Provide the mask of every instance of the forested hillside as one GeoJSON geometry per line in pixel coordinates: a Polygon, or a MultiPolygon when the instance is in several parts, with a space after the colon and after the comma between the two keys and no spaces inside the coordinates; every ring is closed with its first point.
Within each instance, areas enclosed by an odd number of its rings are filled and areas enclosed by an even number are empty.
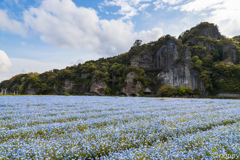
{"type": "Polygon", "coordinates": [[[55,69],[40,74],[36,73],[23,74],[17,75],[8,80],[4,81],[0,83],[0,88],[7,88],[9,92],[19,91],[22,94],[65,94],[67,93],[77,95],[83,94],[114,95],[121,94],[138,96],[142,96],[146,94],[163,96],[186,95],[202,95],[235,94],[240,93],[240,36],[236,36],[232,38],[228,38],[220,34],[216,25],[204,22],[182,33],[177,39],[169,35],[164,36],[155,41],[141,45],[141,41],[136,41],[129,51],[114,57],[102,58],[96,61],[89,61],[82,64],[75,65],[61,70],[55,69]]]}

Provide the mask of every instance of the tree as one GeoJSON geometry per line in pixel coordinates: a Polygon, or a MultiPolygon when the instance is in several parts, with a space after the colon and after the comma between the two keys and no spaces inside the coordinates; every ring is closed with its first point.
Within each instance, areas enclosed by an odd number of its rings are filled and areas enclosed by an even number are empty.
{"type": "Polygon", "coordinates": [[[194,56],[194,58],[193,56],[191,60],[194,64],[198,59],[199,61],[199,57],[197,56],[194,56]]]}
{"type": "Polygon", "coordinates": [[[207,56],[203,58],[203,65],[207,67],[211,67],[213,63],[213,56],[211,55],[207,55],[207,56]]]}
{"type": "Polygon", "coordinates": [[[142,40],[136,40],[134,44],[132,45],[137,46],[141,46],[142,40]]]}
{"type": "Polygon", "coordinates": [[[193,92],[194,95],[202,95],[202,91],[201,93],[200,87],[199,89],[198,87],[194,89],[193,92]]]}

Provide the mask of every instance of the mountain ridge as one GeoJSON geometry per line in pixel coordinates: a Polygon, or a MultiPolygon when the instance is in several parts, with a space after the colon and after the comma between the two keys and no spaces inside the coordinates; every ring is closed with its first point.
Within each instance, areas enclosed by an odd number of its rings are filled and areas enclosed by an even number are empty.
{"type": "Polygon", "coordinates": [[[78,94],[103,95],[117,95],[121,94],[139,96],[146,94],[165,96],[204,95],[216,95],[227,94],[238,95],[240,92],[240,61],[240,40],[239,35],[229,39],[220,34],[217,26],[211,23],[203,22],[188,30],[182,33],[177,39],[169,35],[162,36],[156,41],[141,45],[137,43],[127,52],[114,57],[104,58],[94,61],[90,61],[60,70],[55,69],[41,74],[36,73],[22,74],[14,76],[10,80],[6,80],[0,83],[0,88],[8,88],[9,92],[19,91],[22,94],[67,94],[65,93],[80,95],[78,94]]]}

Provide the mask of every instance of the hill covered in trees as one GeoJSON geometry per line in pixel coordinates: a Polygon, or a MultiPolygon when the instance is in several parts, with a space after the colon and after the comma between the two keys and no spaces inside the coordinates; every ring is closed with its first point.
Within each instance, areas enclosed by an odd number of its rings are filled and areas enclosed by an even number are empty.
{"type": "Polygon", "coordinates": [[[237,95],[240,93],[240,36],[236,36],[232,38],[227,38],[219,33],[217,26],[208,22],[204,22],[182,33],[177,39],[169,35],[161,37],[156,41],[141,45],[141,41],[136,41],[129,51],[114,57],[104,58],[94,61],[88,61],[83,64],[76,65],[60,70],[56,69],[40,74],[36,73],[20,74],[0,83],[0,88],[8,88],[9,92],[19,91],[22,94],[66,94],[66,93],[78,95],[88,94],[105,95],[117,95],[121,94],[139,96],[146,94],[165,96],[184,95],[224,95],[228,94],[237,95]]]}

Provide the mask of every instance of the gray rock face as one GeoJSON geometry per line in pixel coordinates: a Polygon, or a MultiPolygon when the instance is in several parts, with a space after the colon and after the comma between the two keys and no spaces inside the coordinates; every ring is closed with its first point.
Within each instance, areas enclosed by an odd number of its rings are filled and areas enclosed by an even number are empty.
{"type": "Polygon", "coordinates": [[[175,65],[170,68],[169,70],[160,72],[158,75],[157,80],[158,78],[158,84],[160,85],[165,84],[163,85],[179,86],[183,86],[187,88],[191,88],[193,89],[197,87],[199,87],[204,96],[208,94],[205,91],[203,83],[200,81],[198,72],[190,69],[192,68],[190,66],[188,63],[183,63],[181,64],[175,65]]]}
{"type": "Polygon", "coordinates": [[[200,36],[203,36],[209,38],[221,39],[221,35],[219,31],[218,32],[218,28],[216,26],[212,25],[211,27],[206,27],[201,30],[200,36]]]}
{"type": "Polygon", "coordinates": [[[197,45],[201,45],[205,47],[206,47],[207,52],[206,55],[209,55],[212,49],[216,49],[215,46],[211,45],[211,42],[203,42],[199,41],[197,44],[197,45]]]}
{"type": "MultiPolygon", "coordinates": [[[[177,44],[176,46],[175,41],[176,40],[172,39],[167,42],[167,45],[163,45],[157,53],[156,57],[155,66],[157,69],[162,70],[169,70],[172,66],[175,61],[175,60],[179,58],[179,53],[177,49],[178,49],[177,44]]],[[[190,51],[189,52],[190,54],[190,51]]]]}
{"type": "Polygon", "coordinates": [[[178,86],[191,87],[192,89],[192,86],[190,78],[191,78],[189,66],[186,64],[178,64],[180,65],[176,65],[165,71],[160,72],[158,75],[158,80],[159,84],[162,84],[174,86],[178,86]]]}
{"type": "Polygon", "coordinates": [[[137,67],[139,66],[140,55],[134,55],[131,59],[131,65],[137,67]]]}
{"type": "Polygon", "coordinates": [[[89,73],[82,73],[81,76],[81,78],[86,78],[88,74],[89,73]]]}
{"type": "Polygon", "coordinates": [[[131,59],[131,65],[137,67],[141,68],[145,70],[152,70],[154,66],[152,62],[152,58],[151,53],[147,50],[142,51],[139,55],[134,55],[131,59]]]}
{"type": "Polygon", "coordinates": [[[235,64],[237,63],[237,61],[238,55],[236,46],[230,45],[225,46],[223,47],[224,55],[228,56],[226,57],[228,58],[223,61],[227,62],[231,62],[235,64]]]}
{"type": "MultiPolygon", "coordinates": [[[[159,50],[156,55],[156,58],[154,64],[152,61],[152,57],[148,54],[145,55],[145,60],[139,56],[136,56],[132,58],[132,62],[131,64],[138,67],[146,70],[146,68],[153,70],[158,70],[159,72],[157,79],[158,86],[162,85],[181,86],[188,87],[193,89],[197,87],[199,87],[201,90],[203,94],[208,94],[205,91],[203,84],[200,80],[198,76],[199,75],[197,71],[192,70],[192,65],[190,53],[190,49],[186,46],[180,47],[175,43],[175,39],[172,39],[167,42],[167,45],[163,45],[159,50]],[[181,56],[181,60],[179,63],[175,63],[176,60],[180,58],[181,56]],[[148,65],[141,65],[140,62],[143,61],[148,65]]],[[[133,92],[137,93],[140,89],[137,91],[133,91],[130,84],[132,78],[133,80],[134,76],[134,73],[131,78],[129,75],[128,81],[129,85],[128,89],[125,89],[127,93],[133,92]]]]}
{"type": "Polygon", "coordinates": [[[162,84],[166,85],[177,86],[183,86],[188,88],[188,87],[193,89],[197,87],[201,89],[202,93],[206,94],[205,91],[204,87],[198,76],[198,72],[195,71],[190,68],[192,68],[192,64],[191,60],[190,51],[188,47],[184,47],[181,49],[177,46],[173,40],[169,40],[167,46],[162,46],[160,50],[158,51],[157,56],[157,60],[156,67],[162,70],[158,75],[157,80],[158,78],[158,85],[162,85],[162,84]],[[174,64],[174,62],[181,56],[182,56],[182,60],[180,63],[174,64]]]}
{"type": "Polygon", "coordinates": [[[124,87],[123,87],[121,92],[127,95],[133,95],[140,96],[138,92],[142,89],[142,86],[140,82],[138,81],[136,85],[134,85],[133,79],[138,75],[134,72],[129,72],[127,75],[125,82],[128,84],[124,87]]]}
{"type": "Polygon", "coordinates": [[[35,89],[31,88],[31,84],[28,85],[30,86],[28,86],[26,94],[29,95],[36,95],[36,93],[35,89]]]}
{"type": "Polygon", "coordinates": [[[65,79],[63,89],[63,93],[69,93],[67,92],[71,89],[74,89],[75,85],[75,82],[74,81],[66,80],[65,79]]]}
{"type": "Polygon", "coordinates": [[[93,93],[95,93],[101,96],[104,96],[105,94],[105,90],[107,87],[107,86],[105,82],[101,80],[99,81],[93,80],[93,82],[90,88],[90,92],[93,93]]]}

